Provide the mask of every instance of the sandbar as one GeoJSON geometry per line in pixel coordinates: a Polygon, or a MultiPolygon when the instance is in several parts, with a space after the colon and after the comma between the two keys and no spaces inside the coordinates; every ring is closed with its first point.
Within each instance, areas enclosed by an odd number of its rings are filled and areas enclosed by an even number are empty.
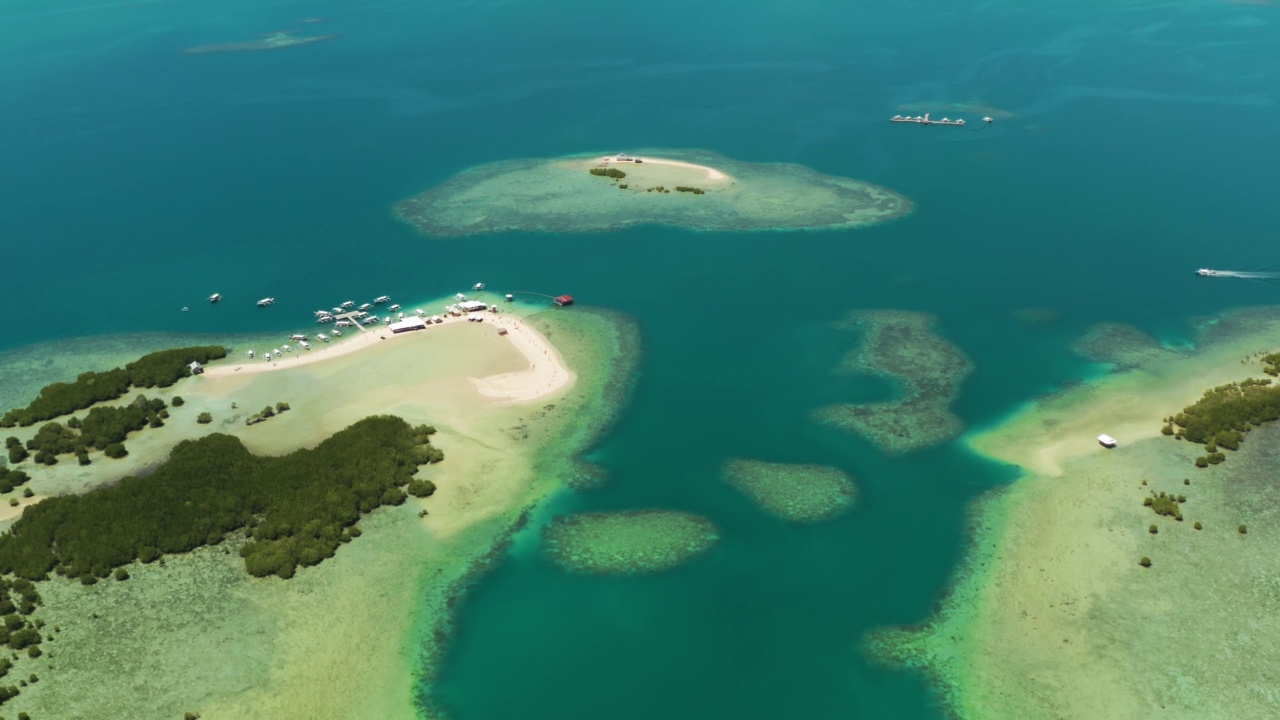
{"type": "Polygon", "coordinates": [[[495,232],[602,232],[644,225],[661,225],[708,231],[800,230],[853,228],[883,222],[905,215],[913,208],[909,200],[887,189],[857,180],[824,174],[799,165],[742,162],[701,150],[662,149],[628,154],[595,154],[511,160],[474,167],[421,194],[398,203],[393,214],[428,236],[456,236],[495,232]]]}

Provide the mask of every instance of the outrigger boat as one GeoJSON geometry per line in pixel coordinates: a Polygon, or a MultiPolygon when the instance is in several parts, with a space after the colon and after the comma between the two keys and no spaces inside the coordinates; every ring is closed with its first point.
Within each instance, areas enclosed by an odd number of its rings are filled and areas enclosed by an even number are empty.
{"type": "Polygon", "coordinates": [[[209,298],[209,302],[216,303],[220,301],[224,297],[218,293],[213,293],[209,298]]]}
{"type": "Polygon", "coordinates": [[[275,298],[269,297],[268,298],[264,298],[258,301],[257,304],[260,307],[267,307],[275,303],[275,298]]]}

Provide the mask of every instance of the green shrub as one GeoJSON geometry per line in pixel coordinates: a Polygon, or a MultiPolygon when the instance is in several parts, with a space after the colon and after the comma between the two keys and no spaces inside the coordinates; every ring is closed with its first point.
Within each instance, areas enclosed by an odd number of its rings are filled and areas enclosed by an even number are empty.
{"type": "Polygon", "coordinates": [[[406,487],[407,492],[415,497],[421,498],[430,496],[435,492],[436,488],[435,484],[429,480],[415,479],[409,483],[406,487]]]}
{"type": "Polygon", "coordinates": [[[589,172],[593,175],[620,179],[627,176],[625,172],[614,168],[591,168],[589,172]]]}
{"type": "Polygon", "coordinates": [[[117,368],[104,372],[89,372],[81,374],[73,383],[54,383],[42,389],[35,400],[25,408],[9,410],[0,420],[0,426],[9,427],[17,425],[28,426],[87,408],[99,402],[120,398],[132,387],[167,387],[191,373],[188,365],[194,361],[203,363],[226,356],[226,349],[219,346],[203,346],[160,351],[146,355],[122,368],[117,368]]]}
{"type": "Polygon", "coordinates": [[[201,412],[197,417],[197,423],[202,424],[208,424],[212,422],[212,417],[211,413],[207,412],[201,412]]]}
{"type": "Polygon", "coordinates": [[[706,192],[704,190],[696,187],[684,186],[676,186],[675,189],[678,192],[687,193],[691,193],[697,195],[701,195],[706,192]]]}
{"type": "Polygon", "coordinates": [[[114,573],[114,577],[116,581],[124,581],[129,579],[130,575],[124,567],[120,567],[115,569],[114,573]]]}
{"type": "Polygon", "coordinates": [[[1150,534],[1158,534],[1158,528],[1156,524],[1150,524],[1148,530],[1150,534]]]}
{"type": "Polygon", "coordinates": [[[1203,456],[1196,458],[1195,463],[1196,467],[1201,468],[1207,468],[1209,463],[1207,458],[1203,456]]]}
{"type": "Polygon", "coordinates": [[[625,190],[629,188],[629,184],[625,183],[622,183],[617,186],[620,189],[625,190]]]}
{"type": "Polygon", "coordinates": [[[1190,479],[1188,478],[1184,478],[1184,485],[1190,485],[1190,479]]]}
{"type": "Polygon", "coordinates": [[[217,433],[175,445],[167,461],[144,477],[133,477],[84,494],[51,497],[30,507],[0,539],[0,573],[41,580],[53,572],[90,584],[137,560],[150,563],[165,554],[187,552],[243,530],[250,536],[241,551],[248,573],[291,578],[298,568],[316,564],[333,555],[344,536],[356,537],[355,522],[381,505],[404,503],[406,496],[402,488],[415,479],[430,432],[426,427],[412,427],[397,417],[380,416],[363,419],[310,449],[302,449],[281,457],[254,457],[237,438],[217,433]]]}
{"type": "Polygon", "coordinates": [[[282,413],[290,410],[291,409],[288,403],[284,402],[278,402],[275,407],[276,411],[282,413]]]}
{"type": "Polygon", "coordinates": [[[103,451],[105,456],[109,458],[116,459],[122,458],[128,455],[128,451],[122,443],[113,443],[106,446],[103,451]]]}
{"type": "Polygon", "coordinates": [[[1215,452],[1207,456],[1208,463],[1214,465],[1219,464],[1225,461],[1225,454],[1219,452],[1215,452]]]}
{"type": "Polygon", "coordinates": [[[1151,567],[1152,563],[1151,559],[1145,556],[1140,559],[1139,563],[1141,567],[1147,568],[1151,567]]]}
{"type": "Polygon", "coordinates": [[[185,400],[180,396],[174,396],[170,404],[174,407],[180,407],[185,404],[185,400]]]}
{"type": "Polygon", "coordinates": [[[1203,525],[1200,521],[1196,521],[1193,526],[1195,530],[1199,530],[1203,529],[1203,525]]]}
{"type": "Polygon", "coordinates": [[[1238,530],[1239,534],[1247,534],[1247,527],[1245,524],[1241,524],[1238,526],[1238,530]]]}

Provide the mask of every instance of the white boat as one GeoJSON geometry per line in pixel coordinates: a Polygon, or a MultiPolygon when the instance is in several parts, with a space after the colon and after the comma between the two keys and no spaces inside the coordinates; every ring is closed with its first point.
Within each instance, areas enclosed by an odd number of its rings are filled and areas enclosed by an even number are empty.
{"type": "Polygon", "coordinates": [[[372,309],[373,304],[369,303],[365,303],[358,306],[358,310],[362,311],[366,311],[372,309]]]}
{"type": "Polygon", "coordinates": [[[355,305],[354,301],[346,301],[340,304],[341,309],[350,309],[356,306],[355,305]]]}
{"type": "Polygon", "coordinates": [[[247,353],[247,357],[251,358],[251,359],[255,357],[255,351],[250,349],[247,353]]]}
{"type": "Polygon", "coordinates": [[[297,341],[303,341],[307,339],[307,335],[303,334],[294,334],[290,336],[290,339],[297,341]]]}
{"type": "Polygon", "coordinates": [[[402,309],[402,306],[399,304],[395,304],[388,307],[388,310],[393,312],[398,311],[402,309]]]}
{"type": "Polygon", "coordinates": [[[1197,275],[1208,277],[1215,277],[1222,276],[1220,272],[1212,269],[1202,268],[1196,271],[1197,275]]]}
{"type": "Polygon", "coordinates": [[[459,301],[464,301],[468,298],[465,294],[461,293],[457,293],[456,295],[455,293],[455,298],[459,301]]]}
{"type": "Polygon", "coordinates": [[[365,324],[377,324],[381,322],[381,318],[375,315],[371,315],[364,319],[365,324]]]}
{"type": "Polygon", "coordinates": [[[481,282],[476,284],[472,287],[474,291],[481,291],[485,289],[485,284],[481,282]]]}
{"type": "Polygon", "coordinates": [[[397,319],[402,321],[405,317],[405,313],[400,311],[397,315],[397,319]]]}
{"type": "Polygon", "coordinates": [[[341,337],[342,334],[340,330],[335,329],[331,332],[334,336],[341,337]]]}
{"type": "Polygon", "coordinates": [[[1117,445],[1117,441],[1112,437],[1106,434],[1098,435],[1097,441],[1104,447],[1109,448],[1115,448],[1117,445]]]}
{"type": "Polygon", "coordinates": [[[385,295],[378,297],[374,299],[374,303],[378,304],[382,304],[386,303],[390,301],[390,297],[385,295]]]}
{"type": "Polygon", "coordinates": [[[291,352],[292,348],[288,345],[282,345],[282,349],[286,352],[291,352]]]}
{"type": "Polygon", "coordinates": [[[326,334],[321,333],[316,336],[317,339],[323,342],[329,343],[330,339],[326,334]]]}
{"type": "Polygon", "coordinates": [[[316,317],[322,317],[330,314],[329,310],[325,310],[321,309],[323,310],[318,310],[313,313],[316,317]]]}
{"type": "Polygon", "coordinates": [[[342,313],[344,309],[341,307],[335,307],[333,308],[332,309],[332,314],[338,314],[342,313]]]}
{"type": "Polygon", "coordinates": [[[362,320],[365,318],[369,317],[369,313],[364,311],[360,311],[354,316],[358,319],[362,320]]]}
{"type": "Polygon", "coordinates": [[[308,343],[304,341],[303,341],[299,343],[301,347],[306,350],[310,350],[312,346],[308,343]]]}
{"type": "Polygon", "coordinates": [[[426,315],[425,311],[421,309],[414,309],[414,314],[420,317],[425,317],[426,315]]]}
{"type": "MultiPolygon", "coordinates": [[[[335,327],[350,327],[354,325],[353,321],[345,320],[340,320],[336,322],[335,327]]],[[[335,329],[335,335],[337,332],[335,329]]]]}
{"type": "Polygon", "coordinates": [[[209,298],[209,302],[216,303],[220,301],[224,297],[218,293],[213,293],[209,298]]]}
{"type": "Polygon", "coordinates": [[[264,357],[265,360],[270,361],[272,358],[272,354],[271,352],[267,352],[264,357]]]}
{"type": "Polygon", "coordinates": [[[261,299],[256,303],[260,307],[266,307],[271,305],[275,303],[275,298],[270,297],[261,299]]]}
{"type": "Polygon", "coordinates": [[[512,294],[507,294],[506,293],[505,298],[508,302],[510,302],[514,300],[514,295],[512,294]]]}
{"type": "Polygon", "coordinates": [[[330,315],[326,315],[318,318],[315,322],[322,324],[336,321],[334,317],[330,315]]]}

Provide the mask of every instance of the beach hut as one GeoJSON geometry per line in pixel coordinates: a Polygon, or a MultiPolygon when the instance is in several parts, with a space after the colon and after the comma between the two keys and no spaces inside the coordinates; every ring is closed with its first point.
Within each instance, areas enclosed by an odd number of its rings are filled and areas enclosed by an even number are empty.
{"type": "Polygon", "coordinates": [[[203,373],[203,368],[199,362],[194,361],[188,365],[193,375],[203,373]]]}
{"type": "Polygon", "coordinates": [[[422,317],[412,316],[408,318],[389,324],[389,328],[396,334],[411,331],[420,330],[426,328],[426,322],[422,317]]]}
{"type": "Polygon", "coordinates": [[[567,295],[558,296],[554,298],[555,305],[563,307],[573,304],[574,300],[573,296],[567,295]]]}

